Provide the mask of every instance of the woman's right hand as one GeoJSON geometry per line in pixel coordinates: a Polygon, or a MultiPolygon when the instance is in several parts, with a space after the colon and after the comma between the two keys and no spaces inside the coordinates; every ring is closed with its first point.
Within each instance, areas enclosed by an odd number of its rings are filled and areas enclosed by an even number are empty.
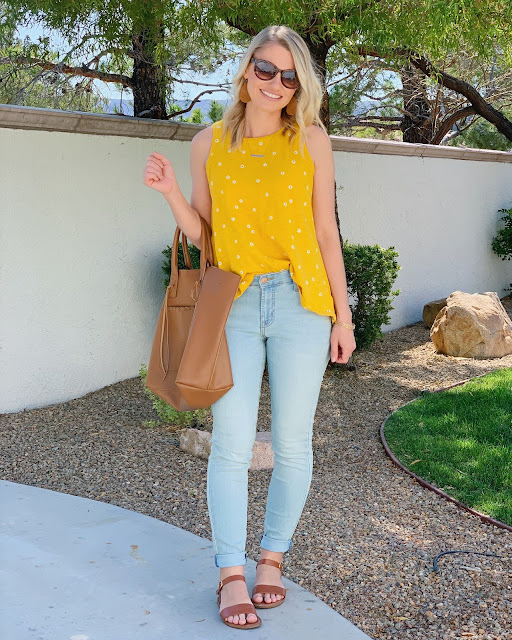
{"type": "Polygon", "coordinates": [[[176,175],[171,163],[165,156],[155,151],[147,159],[146,166],[144,172],[144,184],[165,195],[173,191],[177,185],[176,175]]]}

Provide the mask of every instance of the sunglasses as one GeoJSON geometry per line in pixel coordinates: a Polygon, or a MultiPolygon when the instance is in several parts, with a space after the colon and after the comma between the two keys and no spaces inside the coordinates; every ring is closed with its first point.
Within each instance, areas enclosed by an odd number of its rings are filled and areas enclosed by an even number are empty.
{"type": "Polygon", "coordinates": [[[258,59],[253,57],[250,62],[254,62],[254,70],[255,74],[259,79],[267,81],[273,79],[277,73],[281,72],[281,81],[284,86],[289,89],[294,89],[298,88],[299,84],[296,72],[294,69],[282,70],[278,68],[270,62],[262,59],[258,59]]]}

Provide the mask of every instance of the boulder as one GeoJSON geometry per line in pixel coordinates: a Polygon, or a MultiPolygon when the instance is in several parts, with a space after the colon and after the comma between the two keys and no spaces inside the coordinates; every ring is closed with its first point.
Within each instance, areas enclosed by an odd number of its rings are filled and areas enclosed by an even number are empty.
{"type": "Polygon", "coordinates": [[[512,321],[503,306],[496,292],[475,293],[471,294],[455,290],[446,300],[446,304],[438,313],[430,330],[430,336],[437,351],[449,355],[462,357],[491,358],[501,357],[512,353],[512,321]]]}
{"type": "MultiPolygon", "coordinates": [[[[186,428],[180,434],[180,448],[190,454],[207,459],[211,451],[211,432],[190,428],[186,428]]],[[[272,469],[274,465],[274,455],[271,447],[272,441],[270,432],[257,432],[255,442],[253,448],[253,455],[249,471],[265,469],[272,469]]]]}
{"type": "Polygon", "coordinates": [[[442,298],[428,303],[424,305],[423,310],[423,320],[428,327],[431,328],[435,318],[439,312],[446,304],[446,298],[442,298]]]}

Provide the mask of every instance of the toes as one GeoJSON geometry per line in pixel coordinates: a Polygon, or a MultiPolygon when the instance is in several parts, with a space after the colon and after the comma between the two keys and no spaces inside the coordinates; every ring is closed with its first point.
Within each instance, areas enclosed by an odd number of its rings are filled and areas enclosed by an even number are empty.
{"type": "Polygon", "coordinates": [[[268,593],[262,594],[257,592],[252,598],[254,602],[258,603],[264,602],[267,604],[274,603],[282,599],[284,597],[280,594],[272,594],[268,593]]]}
{"type": "Polygon", "coordinates": [[[245,614],[238,614],[240,615],[230,616],[224,620],[233,624],[238,624],[243,625],[247,623],[252,623],[257,621],[257,616],[253,614],[248,614],[247,620],[245,614]]]}
{"type": "Polygon", "coordinates": [[[270,604],[282,599],[282,595],[274,594],[265,594],[265,603],[270,604]]]}
{"type": "Polygon", "coordinates": [[[241,624],[246,621],[244,620],[242,623],[242,616],[237,615],[233,616],[229,616],[226,620],[231,623],[234,624],[241,624]]]}

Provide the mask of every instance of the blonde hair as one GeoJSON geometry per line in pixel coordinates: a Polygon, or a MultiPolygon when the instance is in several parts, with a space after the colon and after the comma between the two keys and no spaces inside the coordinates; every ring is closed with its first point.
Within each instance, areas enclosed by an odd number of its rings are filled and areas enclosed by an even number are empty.
{"type": "Polygon", "coordinates": [[[252,58],[259,49],[270,43],[276,43],[282,45],[291,53],[300,85],[293,95],[298,101],[295,116],[288,115],[285,108],[282,109],[283,136],[290,132],[290,142],[298,135],[301,155],[303,155],[306,127],[312,124],[318,125],[327,133],[326,129],[320,118],[319,114],[322,97],[322,89],[319,72],[303,38],[294,30],[284,25],[272,25],[266,27],[253,38],[247,50],[241,59],[239,67],[233,79],[233,100],[226,110],[223,116],[222,138],[224,139],[229,130],[230,136],[230,149],[240,149],[245,132],[245,103],[240,100],[240,92],[245,80],[243,75],[252,58]]]}

